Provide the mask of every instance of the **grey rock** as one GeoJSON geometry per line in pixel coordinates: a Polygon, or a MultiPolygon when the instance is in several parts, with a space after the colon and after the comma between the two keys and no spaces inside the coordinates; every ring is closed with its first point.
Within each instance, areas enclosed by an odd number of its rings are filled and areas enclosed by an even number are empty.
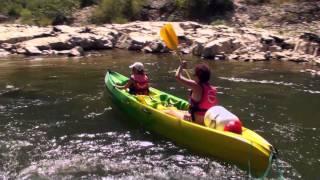
{"type": "Polygon", "coordinates": [[[3,49],[8,50],[6,51],[11,51],[13,47],[13,45],[8,43],[2,43],[1,45],[0,43],[0,47],[3,49]]]}
{"type": "Polygon", "coordinates": [[[41,52],[37,47],[29,46],[30,47],[25,47],[26,53],[26,55],[32,55],[30,56],[37,55],[41,55],[42,54],[42,50],[41,52]]]}
{"type": "Polygon", "coordinates": [[[70,50],[69,56],[75,57],[76,56],[83,56],[84,54],[84,49],[82,47],[78,46],[70,50]]]}
{"type": "Polygon", "coordinates": [[[271,38],[273,37],[263,35],[261,38],[260,42],[263,44],[269,45],[273,45],[274,41],[275,43],[274,38],[271,38]]]}
{"type": "Polygon", "coordinates": [[[0,49],[0,57],[5,57],[10,55],[11,53],[3,49],[0,49]]]}
{"type": "Polygon", "coordinates": [[[72,50],[62,50],[60,51],[55,51],[54,54],[61,55],[70,55],[71,51],[72,50]]]}
{"type": "Polygon", "coordinates": [[[26,54],[27,53],[26,49],[22,48],[18,48],[14,50],[15,53],[20,54],[26,54]]]}
{"type": "Polygon", "coordinates": [[[267,59],[265,55],[266,54],[260,53],[256,53],[252,55],[250,59],[254,61],[266,61],[267,59]]]}
{"type": "Polygon", "coordinates": [[[201,56],[207,58],[211,58],[215,56],[216,55],[221,55],[230,54],[241,46],[240,42],[235,40],[234,38],[221,38],[210,42],[205,45],[201,54],[201,56]]]}
{"type": "Polygon", "coordinates": [[[36,37],[48,36],[48,32],[50,31],[50,28],[33,26],[18,25],[10,24],[11,25],[0,26],[0,43],[15,43],[24,41],[32,39],[36,37]]]}
{"type": "Polygon", "coordinates": [[[201,28],[202,26],[202,25],[196,22],[187,21],[185,22],[180,23],[181,28],[185,29],[183,30],[189,29],[193,29],[194,30],[198,28],[201,28]]]}
{"type": "Polygon", "coordinates": [[[2,14],[0,14],[0,22],[3,22],[8,20],[9,18],[9,17],[2,14]]]}

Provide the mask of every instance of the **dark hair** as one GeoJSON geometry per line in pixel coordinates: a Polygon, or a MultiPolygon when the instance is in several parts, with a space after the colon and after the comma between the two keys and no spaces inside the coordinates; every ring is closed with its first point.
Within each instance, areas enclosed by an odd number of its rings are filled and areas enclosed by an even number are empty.
{"type": "Polygon", "coordinates": [[[201,84],[206,83],[210,80],[211,72],[209,66],[206,64],[202,63],[197,65],[196,66],[194,70],[196,76],[198,77],[201,84]]]}
{"type": "Polygon", "coordinates": [[[137,73],[141,75],[144,75],[145,74],[144,70],[139,70],[141,71],[137,70],[137,73]]]}
{"type": "Polygon", "coordinates": [[[145,74],[145,71],[143,69],[141,70],[136,69],[136,68],[132,68],[133,71],[135,69],[135,71],[138,73],[136,74],[143,75],[145,74]]]}

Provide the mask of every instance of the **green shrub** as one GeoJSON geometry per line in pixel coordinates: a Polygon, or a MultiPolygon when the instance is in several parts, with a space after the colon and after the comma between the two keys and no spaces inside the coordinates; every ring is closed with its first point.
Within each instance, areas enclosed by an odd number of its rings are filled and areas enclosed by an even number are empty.
{"type": "Polygon", "coordinates": [[[20,13],[21,18],[21,22],[27,24],[33,24],[33,19],[32,12],[30,10],[26,9],[22,9],[22,11],[20,13]]]}
{"type": "Polygon", "coordinates": [[[80,0],[0,0],[4,2],[2,2],[2,7],[0,8],[0,12],[4,13],[12,17],[21,18],[21,22],[29,24],[46,25],[54,23],[63,23],[71,16],[72,10],[78,8],[80,4],[80,0]]]}
{"type": "Polygon", "coordinates": [[[209,24],[214,26],[217,25],[226,25],[227,24],[225,20],[221,19],[217,19],[213,21],[209,24]]]}
{"type": "Polygon", "coordinates": [[[142,8],[145,3],[145,0],[101,0],[101,1],[98,5],[98,7],[94,13],[92,17],[92,22],[100,24],[101,23],[110,23],[108,22],[117,23],[125,23],[125,22],[138,19],[140,13],[142,8]]]}
{"type": "Polygon", "coordinates": [[[98,23],[111,22],[117,19],[124,19],[122,12],[123,12],[123,5],[121,1],[113,0],[102,0],[99,4],[97,9],[96,10],[93,15],[92,20],[94,23],[98,23]]]}
{"type": "Polygon", "coordinates": [[[145,3],[145,1],[143,0],[126,0],[125,3],[124,10],[123,8],[124,12],[123,12],[126,17],[130,20],[133,20],[137,18],[140,14],[142,8],[145,3]]]}
{"type": "Polygon", "coordinates": [[[20,12],[23,8],[23,4],[22,1],[16,0],[0,0],[2,1],[0,7],[0,12],[8,15],[12,17],[18,17],[20,16],[20,12]]]}

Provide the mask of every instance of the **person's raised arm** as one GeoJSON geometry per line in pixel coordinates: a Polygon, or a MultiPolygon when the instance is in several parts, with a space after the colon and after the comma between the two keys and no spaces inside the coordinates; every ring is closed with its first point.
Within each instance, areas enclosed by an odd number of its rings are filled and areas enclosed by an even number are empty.
{"type": "Polygon", "coordinates": [[[192,89],[196,89],[198,87],[197,83],[193,80],[187,78],[182,75],[182,71],[186,68],[187,64],[186,61],[182,61],[179,66],[176,72],[175,76],[178,82],[182,83],[185,86],[192,89]]]}

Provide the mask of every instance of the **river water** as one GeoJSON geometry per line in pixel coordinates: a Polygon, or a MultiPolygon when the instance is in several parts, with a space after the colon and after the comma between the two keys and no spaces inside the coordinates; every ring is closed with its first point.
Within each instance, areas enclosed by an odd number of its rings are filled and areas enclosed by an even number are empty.
{"type": "MultiPolygon", "coordinates": [[[[104,84],[104,76],[107,69],[111,69],[127,75],[130,71],[127,66],[137,60],[144,63],[151,79],[152,86],[186,99],[186,89],[180,86],[173,77],[178,62],[173,55],[153,55],[114,50],[105,52],[100,56],[93,55],[85,58],[71,59],[62,57],[48,58],[17,58],[0,60],[0,179],[89,179],[116,178],[131,179],[249,179],[248,171],[241,170],[234,165],[219,161],[212,157],[201,156],[175,144],[171,141],[145,130],[124,114],[112,102],[104,84]]],[[[218,87],[220,103],[241,118],[245,126],[259,133],[279,150],[279,167],[273,166],[269,177],[276,178],[279,170],[287,179],[316,179],[320,177],[320,109],[320,78],[300,71],[306,66],[291,63],[269,62],[246,63],[235,62],[212,61],[208,63],[213,70],[212,84],[218,87]]],[[[190,66],[204,60],[188,56],[190,66]]]]}

